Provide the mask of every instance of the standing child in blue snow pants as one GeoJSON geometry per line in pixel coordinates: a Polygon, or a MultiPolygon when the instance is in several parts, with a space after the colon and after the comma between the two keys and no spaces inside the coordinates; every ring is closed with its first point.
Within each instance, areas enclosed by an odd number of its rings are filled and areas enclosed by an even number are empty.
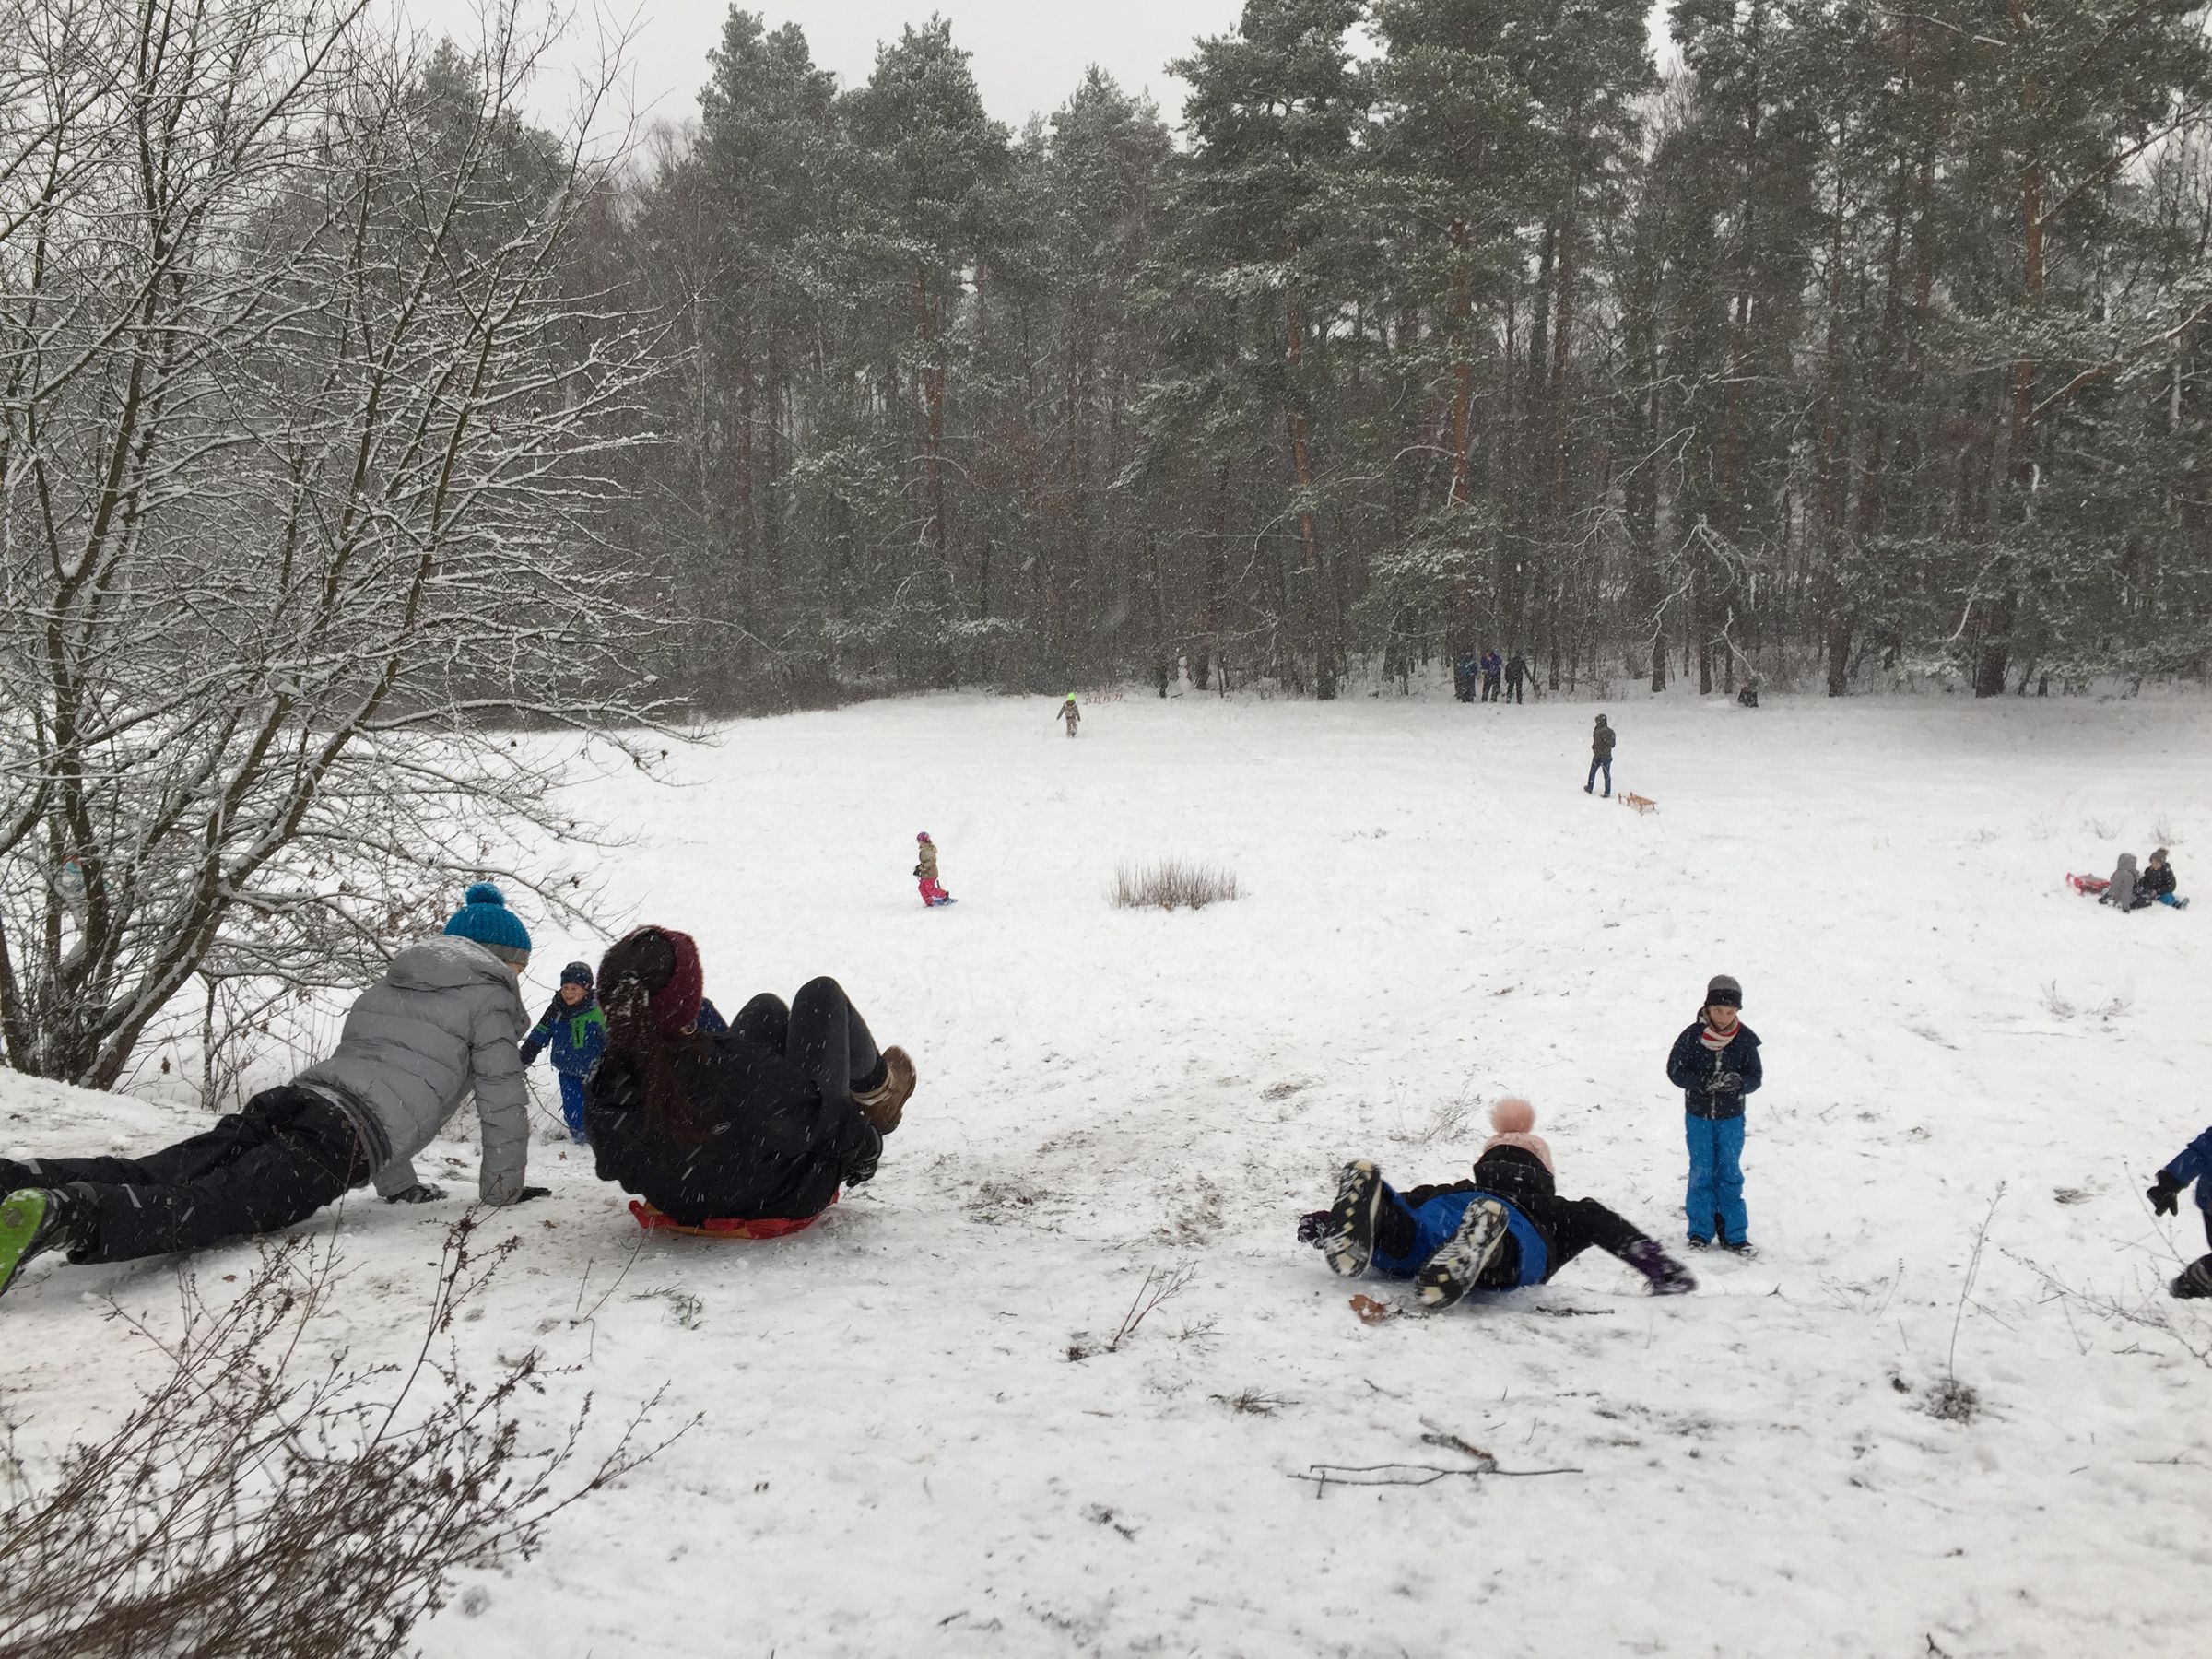
{"type": "MultiPolygon", "coordinates": [[[[2208,1128],[2159,1172],[2147,1194],[2155,1214],[2176,1215],[2178,1194],[2194,1182],[2196,1200],[2204,1223],[2208,1245],[2212,1245],[2212,1128],[2208,1128]]],[[[2189,1264],[2170,1284],[2171,1294],[2177,1299],[2212,1299],[2212,1253],[2189,1264]]]]}
{"type": "Polygon", "coordinates": [[[1474,1290],[1508,1289],[1547,1282],[1570,1261],[1592,1246],[1605,1250],[1644,1275],[1653,1294],[1680,1294],[1695,1288],[1692,1277],[1632,1224],[1594,1199],[1564,1200],[1558,1194],[1548,1145],[1533,1134],[1534,1112],[1526,1100],[1510,1097],[1498,1102],[1490,1117],[1497,1133],[1485,1146],[1469,1180],[1400,1193],[1385,1184],[1376,1165],[1364,1159],[1345,1166],[1333,1208],[1304,1218],[1300,1235],[1324,1251],[1333,1272],[1352,1278],[1371,1269],[1388,1277],[1414,1279],[1420,1300],[1434,1308],[1453,1305],[1474,1290]]]}
{"type": "Polygon", "coordinates": [[[1689,1167],[1685,1207],[1689,1245],[1703,1249],[1715,1241],[1742,1255],[1750,1253],[1740,1159],[1745,1135],[1745,1098],[1761,1086],[1763,1077],[1759,1037],[1739,1018],[1743,993],[1736,980],[1724,974],[1711,980],[1700,1017],[1677,1037],[1667,1061],[1667,1077],[1684,1091],[1689,1167]]]}
{"type": "Polygon", "coordinates": [[[584,1080],[606,1046],[605,1016],[595,1001],[593,969],[583,961],[572,961],[563,969],[559,994],[520,1047],[520,1058],[526,1067],[550,1042],[552,1064],[559,1082],[564,1119],[573,1143],[588,1144],[584,1117],[584,1080]]]}

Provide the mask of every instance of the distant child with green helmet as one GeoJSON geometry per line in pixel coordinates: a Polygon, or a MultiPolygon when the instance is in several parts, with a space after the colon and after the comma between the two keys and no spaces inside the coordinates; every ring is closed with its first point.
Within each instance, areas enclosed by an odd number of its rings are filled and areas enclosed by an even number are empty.
{"type": "Polygon", "coordinates": [[[1075,693],[1069,692],[1060,711],[1060,716],[1065,723],[1067,737],[1074,738],[1077,734],[1077,726],[1081,718],[1075,693]]]}

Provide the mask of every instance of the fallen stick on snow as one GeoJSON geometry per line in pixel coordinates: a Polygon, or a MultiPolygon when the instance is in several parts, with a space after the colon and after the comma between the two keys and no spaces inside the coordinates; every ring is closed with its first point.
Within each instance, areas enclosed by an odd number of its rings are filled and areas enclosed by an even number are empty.
{"type": "Polygon", "coordinates": [[[1303,1473],[1293,1472],[1290,1477],[1314,1483],[1318,1499],[1329,1484],[1357,1487],[1424,1487],[1451,1477],[1481,1477],[1487,1476],[1529,1477],[1584,1472],[1578,1467],[1512,1471],[1495,1466],[1450,1467],[1410,1464],[1387,1464],[1373,1465],[1342,1465],[1316,1464],[1303,1473]]]}

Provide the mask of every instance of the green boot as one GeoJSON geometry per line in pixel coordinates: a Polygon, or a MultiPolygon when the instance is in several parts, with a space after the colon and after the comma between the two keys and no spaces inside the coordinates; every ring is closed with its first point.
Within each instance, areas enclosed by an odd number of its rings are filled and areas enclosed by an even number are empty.
{"type": "Polygon", "coordinates": [[[0,1200],[0,1295],[11,1288],[23,1265],[47,1250],[64,1242],[65,1200],[63,1194],[50,1189],[28,1188],[13,1191],[0,1200]]]}

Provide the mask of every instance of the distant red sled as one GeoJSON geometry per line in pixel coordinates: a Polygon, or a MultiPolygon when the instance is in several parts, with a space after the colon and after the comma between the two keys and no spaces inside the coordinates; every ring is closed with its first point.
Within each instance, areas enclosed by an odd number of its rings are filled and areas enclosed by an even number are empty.
{"type": "Polygon", "coordinates": [[[2065,878],[2066,884],[2077,892],[2084,895],[2101,894],[2111,886],[2108,878],[2089,876],[2068,874],[2065,878]]]}
{"type": "MultiPolygon", "coordinates": [[[[697,1226],[680,1224],[642,1199],[631,1199],[628,1207],[641,1228],[730,1241],[759,1241],[785,1237],[812,1228],[828,1209],[805,1218],[711,1218],[697,1226]]],[[[836,1204],[839,1194],[832,1194],[830,1205],[836,1204]]]]}

